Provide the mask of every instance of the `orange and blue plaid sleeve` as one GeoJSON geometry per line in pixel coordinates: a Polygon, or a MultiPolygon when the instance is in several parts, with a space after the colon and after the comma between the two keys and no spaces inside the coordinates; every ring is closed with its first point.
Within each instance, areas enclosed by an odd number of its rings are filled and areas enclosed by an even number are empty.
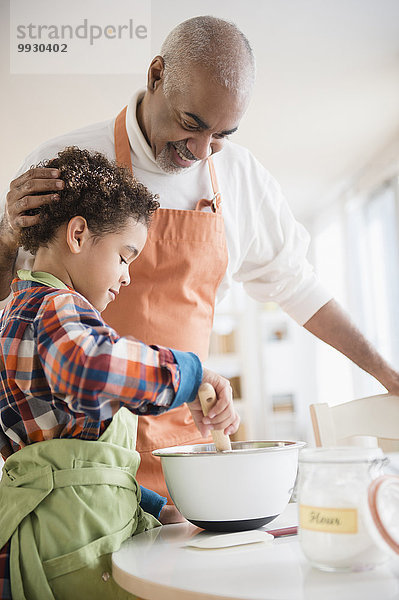
{"type": "Polygon", "coordinates": [[[85,414],[96,422],[111,418],[122,405],[140,414],[157,414],[194,399],[202,377],[202,367],[197,355],[186,352],[182,353],[158,346],[148,346],[133,338],[121,337],[103,321],[99,313],[80,295],[72,292],[47,295],[35,319],[38,354],[49,385],[54,395],[62,395],[70,410],[85,414]]]}

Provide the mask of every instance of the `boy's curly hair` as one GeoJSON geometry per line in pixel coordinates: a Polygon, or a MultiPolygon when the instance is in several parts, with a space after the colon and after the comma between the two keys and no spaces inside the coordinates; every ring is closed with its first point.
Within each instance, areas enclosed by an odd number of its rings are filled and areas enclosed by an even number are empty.
{"type": "Polygon", "coordinates": [[[152,215],[160,205],[155,196],[142,184],[137,181],[126,168],[117,166],[115,162],[110,162],[103,154],[73,147],[69,147],[58,153],[58,157],[41,163],[37,166],[60,169],[60,177],[64,182],[64,188],[58,192],[60,200],[52,200],[38,208],[25,212],[31,215],[40,213],[40,223],[22,229],[20,235],[20,244],[25,249],[34,253],[42,246],[46,246],[53,238],[59,227],[75,216],[80,216],[86,219],[90,233],[100,237],[105,234],[117,232],[131,216],[148,226],[152,215]]]}

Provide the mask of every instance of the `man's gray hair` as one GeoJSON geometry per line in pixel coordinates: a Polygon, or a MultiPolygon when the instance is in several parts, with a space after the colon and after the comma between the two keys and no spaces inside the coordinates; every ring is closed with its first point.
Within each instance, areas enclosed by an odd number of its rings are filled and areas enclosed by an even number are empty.
{"type": "Polygon", "coordinates": [[[255,78],[255,60],[253,52],[248,40],[234,23],[210,16],[198,16],[185,21],[176,26],[169,34],[162,45],[161,52],[165,64],[164,81],[164,91],[167,95],[175,88],[182,89],[189,84],[189,75],[195,66],[202,66],[207,68],[211,79],[239,96],[250,94],[255,78]]]}

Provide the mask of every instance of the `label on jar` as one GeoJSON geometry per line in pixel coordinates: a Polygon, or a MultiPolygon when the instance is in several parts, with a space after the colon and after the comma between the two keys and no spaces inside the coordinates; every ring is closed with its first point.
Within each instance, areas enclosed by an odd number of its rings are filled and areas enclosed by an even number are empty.
{"type": "Polygon", "coordinates": [[[358,516],[356,508],[337,508],[317,507],[305,505],[299,505],[299,526],[303,529],[331,533],[335,533],[354,534],[358,532],[358,516]]]}

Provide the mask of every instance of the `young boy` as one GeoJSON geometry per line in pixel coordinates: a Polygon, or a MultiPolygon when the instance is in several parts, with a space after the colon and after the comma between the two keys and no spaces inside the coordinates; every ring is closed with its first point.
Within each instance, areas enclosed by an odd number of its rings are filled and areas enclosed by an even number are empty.
{"type": "Polygon", "coordinates": [[[100,313],[117,295],[121,286],[130,284],[129,266],[140,253],[145,243],[149,221],[158,204],[153,195],[126,171],[110,163],[104,156],[75,148],[68,148],[44,166],[59,169],[65,185],[58,199],[40,208],[40,223],[21,232],[21,245],[36,254],[33,271],[20,271],[12,286],[14,295],[0,319],[0,451],[5,461],[0,490],[0,595],[6,598],[37,600],[71,598],[132,598],[109,578],[111,553],[129,536],[159,525],[158,516],[163,523],[174,519],[173,508],[164,506],[166,500],[148,490],[140,489],[135,479],[140,457],[135,450],[136,414],[157,414],[188,402],[197,426],[204,436],[211,425],[230,433],[238,428],[238,418],[233,409],[230,388],[224,379],[204,369],[196,355],[156,346],[149,347],[132,338],[120,338],[102,319],[100,313]],[[216,387],[218,401],[211,419],[204,420],[196,394],[202,379],[208,381],[216,387]]]}

